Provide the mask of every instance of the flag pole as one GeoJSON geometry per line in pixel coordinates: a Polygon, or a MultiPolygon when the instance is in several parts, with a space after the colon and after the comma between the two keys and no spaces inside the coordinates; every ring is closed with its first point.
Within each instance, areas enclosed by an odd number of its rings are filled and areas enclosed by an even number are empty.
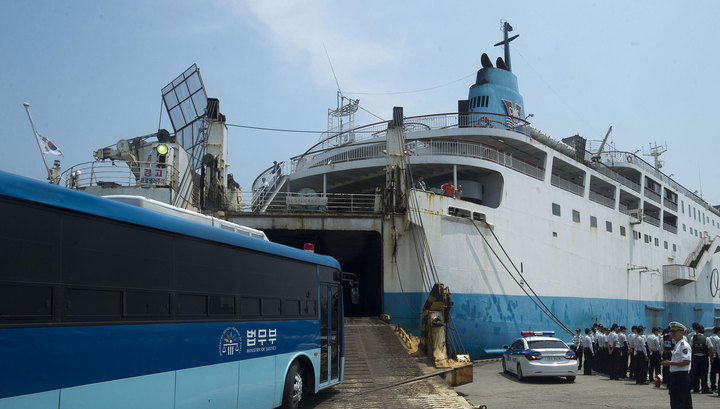
{"type": "Polygon", "coordinates": [[[44,156],[44,153],[41,146],[40,146],[38,134],[35,128],[35,126],[30,113],[29,108],[30,104],[26,102],[22,104],[25,108],[34,134],[36,139],[36,142],[40,151],[43,162],[48,176],[48,180],[51,180],[49,167],[48,166],[44,156]]]}

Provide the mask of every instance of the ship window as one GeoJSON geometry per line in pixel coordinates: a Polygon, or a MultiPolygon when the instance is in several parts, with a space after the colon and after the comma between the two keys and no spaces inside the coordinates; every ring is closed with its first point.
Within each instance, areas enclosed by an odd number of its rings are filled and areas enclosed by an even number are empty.
{"type": "Polygon", "coordinates": [[[590,216],[590,223],[591,227],[597,228],[597,218],[594,216],[590,216]]]}
{"type": "Polygon", "coordinates": [[[626,228],[624,226],[620,226],[620,232],[621,236],[626,236],[626,228]]]}
{"type": "Polygon", "coordinates": [[[688,231],[686,230],[686,226],[684,223],[683,225],[683,231],[688,231]]]}
{"type": "Polygon", "coordinates": [[[673,244],[673,252],[676,252],[677,251],[677,247],[676,244],[673,244]]]}
{"type": "Polygon", "coordinates": [[[580,215],[579,211],[575,210],[573,210],[572,213],[572,217],[574,222],[580,223],[580,215]]]}
{"type": "Polygon", "coordinates": [[[559,204],[553,203],[552,204],[552,214],[556,216],[561,216],[561,209],[559,204]]]}
{"type": "Polygon", "coordinates": [[[612,222],[608,221],[606,221],[606,231],[608,232],[612,232],[612,222]]]}
{"type": "Polygon", "coordinates": [[[666,241],[664,241],[664,249],[668,249],[668,242],[666,241]]]}
{"type": "Polygon", "coordinates": [[[644,237],[644,241],[645,243],[649,243],[651,239],[649,235],[645,234],[644,237]]]}
{"type": "Polygon", "coordinates": [[[655,238],[654,241],[655,246],[658,247],[659,247],[659,239],[657,238],[655,238]]]}
{"type": "Polygon", "coordinates": [[[681,200],[681,208],[683,215],[685,212],[684,201],[681,200]]]}

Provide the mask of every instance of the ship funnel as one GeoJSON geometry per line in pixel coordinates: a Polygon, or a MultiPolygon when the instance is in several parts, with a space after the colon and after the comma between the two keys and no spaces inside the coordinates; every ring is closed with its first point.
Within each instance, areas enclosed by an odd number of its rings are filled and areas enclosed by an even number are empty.
{"type": "Polygon", "coordinates": [[[496,61],[496,64],[497,68],[503,69],[507,71],[509,71],[509,69],[502,58],[503,57],[498,57],[496,61]]]}
{"type": "Polygon", "coordinates": [[[481,64],[483,68],[493,68],[493,65],[490,59],[486,53],[483,53],[481,57],[481,64]]]}

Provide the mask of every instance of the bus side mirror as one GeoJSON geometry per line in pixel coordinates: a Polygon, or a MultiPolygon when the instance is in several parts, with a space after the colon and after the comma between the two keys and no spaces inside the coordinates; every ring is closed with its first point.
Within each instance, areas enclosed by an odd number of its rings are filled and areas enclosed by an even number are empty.
{"type": "Polygon", "coordinates": [[[359,287],[352,287],[351,290],[351,300],[352,304],[359,304],[359,299],[360,295],[359,291],[359,287]]]}

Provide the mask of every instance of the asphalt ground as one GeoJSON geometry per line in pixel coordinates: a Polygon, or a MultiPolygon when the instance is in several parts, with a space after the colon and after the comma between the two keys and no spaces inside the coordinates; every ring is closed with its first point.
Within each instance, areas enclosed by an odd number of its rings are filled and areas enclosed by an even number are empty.
{"type": "MultiPolygon", "coordinates": [[[[476,362],[474,369],[474,383],[457,387],[455,391],[473,405],[477,406],[484,405],[489,409],[502,408],[531,408],[535,409],[552,408],[580,408],[584,409],[601,408],[616,408],[651,409],[666,408],[670,406],[668,392],[664,386],[659,389],[652,385],[636,385],[634,380],[611,381],[607,376],[598,374],[590,376],[579,374],[574,383],[569,383],[563,378],[556,377],[538,378],[530,378],[526,381],[519,382],[514,374],[503,374],[500,360],[485,362],[476,362]]],[[[720,398],[716,393],[709,395],[692,393],[693,409],[711,408],[716,409],[720,408],[720,398]]]]}

